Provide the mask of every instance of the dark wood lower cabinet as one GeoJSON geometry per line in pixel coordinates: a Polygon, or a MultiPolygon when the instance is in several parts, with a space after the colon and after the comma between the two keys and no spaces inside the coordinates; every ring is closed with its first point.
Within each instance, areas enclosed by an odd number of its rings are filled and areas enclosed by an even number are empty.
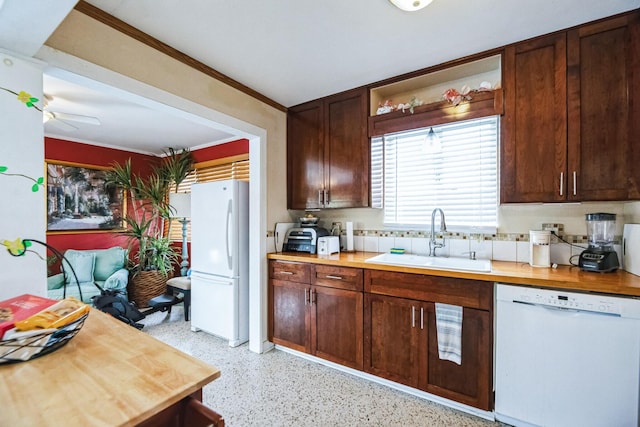
{"type": "Polygon", "coordinates": [[[413,274],[364,270],[344,267],[297,264],[272,261],[269,294],[269,337],[272,342],[352,368],[468,405],[489,411],[493,409],[492,387],[493,375],[493,283],[413,274]],[[447,360],[441,360],[438,353],[435,302],[443,302],[463,306],[462,339],[462,360],[460,365],[447,360]]]}
{"type": "Polygon", "coordinates": [[[363,296],[361,292],[303,284],[272,279],[270,293],[271,314],[270,335],[272,342],[356,369],[362,370],[363,350],[363,296]]]}
{"type": "Polygon", "coordinates": [[[279,280],[271,280],[271,292],[270,296],[272,308],[272,313],[273,319],[270,323],[270,338],[276,344],[280,344],[299,351],[310,352],[309,338],[310,320],[307,306],[309,285],[279,280]]]}
{"type": "Polygon", "coordinates": [[[365,298],[365,345],[364,370],[369,373],[400,383],[413,387],[419,387],[420,357],[419,353],[420,343],[425,341],[420,329],[416,327],[416,307],[420,308],[420,302],[411,300],[366,293],[365,298]]]}
{"type": "Polygon", "coordinates": [[[353,368],[361,370],[363,366],[363,296],[362,292],[351,291],[347,290],[314,286],[311,290],[312,305],[310,306],[311,318],[311,353],[321,358],[353,368]]]}
{"type": "Polygon", "coordinates": [[[492,357],[492,315],[487,311],[463,308],[462,347],[462,360],[460,365],[450,361],[439,359],[436,326],[435,304],[429,303],[427,319],[428,351],[426,374],[420,388],[428,392],[472,406],[487,410],[492,410],[492,357]]]}
{"type": "Polygon", "coordinates": [[[365,294],[365,338],[364,359],[366,372],[440,396],[485,410],[492,410],[492,314],[488,311],[467,308],[463,308],[462,345],[462,360],[460,365],[450,361],[439,359],[435,310],[435,303],[373,294],[365,294]]]}

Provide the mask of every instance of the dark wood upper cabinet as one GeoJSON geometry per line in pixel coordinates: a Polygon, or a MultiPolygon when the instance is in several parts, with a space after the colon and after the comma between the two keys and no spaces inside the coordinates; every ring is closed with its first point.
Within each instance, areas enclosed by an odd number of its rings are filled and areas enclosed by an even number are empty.
{"type": "Polygon", "coordinates": [[[287,200],[289,209],[321,208],[321,196],[319,192],[323,189],[324,181],[324,148],[323,105],[321,101],[314,101],[290,108],[287,117],[287,200]]]}
{"type": "Polygon", "coordinates": [[[346,92],[290,108],[287,119],[288,209],[344,208],[361,207],[369,207],[369,141],[367,135],[367,115],[368,93],[364,88],[346,92]]]}
{"type": "Polygon", "coordinates": [[[566,173],[566,42],[564,33],[506,47],[504,57],[503,82],[505,98],[505,114],[502,121],[501,150],[501,176],[500,180],[501,202],[552,202],[565,200],[566,191],[563,187],[566,173]]]}
{"type": "Polygon", "coordinates": [[[639,70],[640,45],[638,13],[636,13],[569,30],[567,37],[568,79],[568,147],[569,200],[590,201],[627,200],[640,198],[640,151],[637,147],[640,116],[639,70]]]}
{"type": "Polygon", "coordinates": [[[640,99],[640,35],[638,11],[507,47],[504,57],[505,114],[502,123],[501,150],[501,202],[623,201],[640,199],[640,151],[632,146],[640,134],[640,106],[634,100],[640,99]]]}

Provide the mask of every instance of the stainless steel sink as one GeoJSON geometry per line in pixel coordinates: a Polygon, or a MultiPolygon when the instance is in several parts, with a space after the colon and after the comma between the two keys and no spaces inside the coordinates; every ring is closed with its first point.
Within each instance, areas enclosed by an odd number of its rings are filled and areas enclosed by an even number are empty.
{"type": "Polygon", "coordinates": [[[365,262],[389,265],[395,265],[422,268],[431,269],[482,272],[491,272],[491,260],[485,259],[473,259],[458,257],[432,257],[409,254],[397,254],[385,253],[366,259],[365,262]]]}

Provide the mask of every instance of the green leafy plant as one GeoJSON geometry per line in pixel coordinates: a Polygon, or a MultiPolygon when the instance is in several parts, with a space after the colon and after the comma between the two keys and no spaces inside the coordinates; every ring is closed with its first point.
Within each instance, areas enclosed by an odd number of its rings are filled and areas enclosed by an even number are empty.
{"type": "Polygon", "coordinates": [[[163,234],[165,221],[171,216],[170,206],[168,202],[168,193],[172,184],[176,186],[190,173],[193,167],[193,157],[188,149],[180,150],[169,149],[158,166],[154,167],[152,172],[149,176],[143,177],[132,172],[130,158],[122,164],[116,163],[112,164],[112,169],[106,173],[107,184],[121,187],[125,192],[129,206],[125,217],[126,229],[123,233],[129,240],[129,250],[132,255],[132,264],[130,268],[134,275],[139,272],[154,270],[167,277],[173,270],[173,265],[178,263],[179,255],[168,240],[163,234]]]}

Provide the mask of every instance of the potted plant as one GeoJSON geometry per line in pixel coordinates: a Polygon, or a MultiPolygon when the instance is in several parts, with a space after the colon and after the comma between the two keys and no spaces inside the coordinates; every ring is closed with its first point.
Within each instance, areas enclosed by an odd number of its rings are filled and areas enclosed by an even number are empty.
{"type": "Polygon", "coordinates": [[[164,293],[167,279],[173,275],[174,265],[179,261],[179,256],[169,240],[164,234],[165,222],[171,215],[171,208],[168,202],[169,187],[173,184],[177,187],[191,171],[193,166],[193,157],[188,149],[176,150],[169,148],[159,165],[154,167],[152,173],[146,178],[132,172],[130,159],[123,164],[116,163],[112,164],[113,169],[107,173],[107,184],[122,187],[129,204],[124,218],[127,228],[121,233],[128,236],[129,243],[130,263],[129,269],[131,273],[128,287],[129,299],[135,302],[138,307],[147,307],[150,299],[164,293]]]}

